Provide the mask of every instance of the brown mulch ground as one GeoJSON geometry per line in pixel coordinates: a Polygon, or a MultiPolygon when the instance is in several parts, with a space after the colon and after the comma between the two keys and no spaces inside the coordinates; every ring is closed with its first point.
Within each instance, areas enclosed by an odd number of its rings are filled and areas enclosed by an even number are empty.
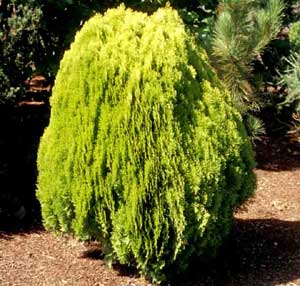
{"type": "MultiPolygon", "coordinates": [[[[257,159],[259,163],[257,170],[258,186],[256,195],[247,202],[235,215],[235,222],[232,233],[217,259],[206,265],[195,263],[190,271],[170,282],[171,286],[257,286],[300,285],[300,146],[291,146],[285,142],[265,140],[258,149],[257,159]]],[[[106,266],[101,256],[101,252],[96,243],[83,243],[66,236],[56,236],[45,231],[40,227],[32,227],[26,230],[0,231],[0,286],[7,286],[41,285],[50,286],[69,285],[128,286],[143,286],[151,284],[129,270],[120,268],[110,269],[106,266]]]]}

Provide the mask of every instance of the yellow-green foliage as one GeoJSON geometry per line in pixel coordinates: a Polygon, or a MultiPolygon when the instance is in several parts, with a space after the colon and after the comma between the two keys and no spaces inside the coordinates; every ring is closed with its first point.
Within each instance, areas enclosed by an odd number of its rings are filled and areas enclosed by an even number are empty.
{"type": "Polygon", "coordinates": [[[191,36],[187,33],[177,12],[169,8],[160,9],[151,16],[121,7],[109,10],[104,16],[97,15],[88,21],[77,35],[71,49],[65,53],[55,84],[51,101],[52,111],[50,124],[41,140],[38,157],[38,197],[41,203],[44,224],[47,229],[74,233],[79,239],[98,238],[107,257],[125,264],[135,265],[141,272],[155,280],[161,280],[169,267],[176,266],[177,270],[187,266],[191,257],[213,253],[229,230],[232,219],[233,209],[253,192],[255,184],[253,154],[239,114],[231,105],[228,94],[213,72],[202,49],[196,46],[191,36]]]}
{"type": "Polygon", "coordinates": [[[299,52],[300,50],[300,22],[295,22],[290,30],[289,35],[289,39],[292,45],[292,48],[297,52],[299,52]]]}

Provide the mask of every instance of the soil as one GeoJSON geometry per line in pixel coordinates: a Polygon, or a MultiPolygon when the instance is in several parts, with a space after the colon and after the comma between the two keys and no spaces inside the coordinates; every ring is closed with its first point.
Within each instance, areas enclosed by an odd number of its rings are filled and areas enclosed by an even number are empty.
{"type": "MultiPolygon", "coordinates": [[[[174,286],[259,286],[300,285],[300,145],[291,145],[283,140],[271,140],[267,138],[257,146],[257,157],[258,165],[256,172],[258,181],[256,194],[235,213],[235,220],[232,232],[216,259],[208,263],[195,262],[189,271],[180,277],[176,277],[167,284],[174,286]]],[[[34,225],[30,224],[25,227],[0,231],[0,285],[5,286],[43,285],[48,286],[70,285],[126,286],[143,286],[152,284],[130,269],[115,266],[111,269],[106,264],[102,256],[100,248],[96,242],[82,243],[69,236],[55,235],[44,230],[37,222],[34,225]]]]}

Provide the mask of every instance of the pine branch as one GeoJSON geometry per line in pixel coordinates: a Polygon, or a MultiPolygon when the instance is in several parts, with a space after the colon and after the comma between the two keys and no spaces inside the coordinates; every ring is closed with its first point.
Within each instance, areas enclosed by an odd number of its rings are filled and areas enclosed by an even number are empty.
{"type": "Polygon", "coordinates": [[[216,21],[212,44],[213,50],[212,54],[213,62],[219,75],[223,79],[236,101],[243,103],[252,109],[254,105],[257,106],[258,99],[255,95],[253,88],[250,83],[252,75],[252,62],[263,50],[270,41],[276,36],[280,29],[281,25],[283,6],[281,0],[269,0],[264,7],[259,7],[258,2],[251,0],[245,0],[241,1],[235,0],[223,0],[219,7],[220,13],[216,21]]]}

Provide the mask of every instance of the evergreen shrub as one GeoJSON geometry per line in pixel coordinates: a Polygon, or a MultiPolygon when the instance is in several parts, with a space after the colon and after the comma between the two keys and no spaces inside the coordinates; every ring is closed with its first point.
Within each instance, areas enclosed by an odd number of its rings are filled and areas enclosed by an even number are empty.
{"type": "Polygon", "coordinates": [[[41,203],[44,224],[47,229],[72,233],[80,239],[99,239],[107,260],[133,265],[143,274],[160,282],[171,269],[183,270],[194,257],[212,255],[230,230],[234,208],[252,194],[255,186],[253,153],[239,114],[233,106],[228,93],[209,65],[206,54],[186,31],[182,21],[176,12],[170,8],[162,8],[150,16],[140,12],[134,12],[121,6],[117,9],[108,10],[104,16],[97,15],[87,21],[64,56],[57,76],[51,99],[51,116],[50,123],[41,140],[38,156],[38,188],[37,195],[41,203]]]}

